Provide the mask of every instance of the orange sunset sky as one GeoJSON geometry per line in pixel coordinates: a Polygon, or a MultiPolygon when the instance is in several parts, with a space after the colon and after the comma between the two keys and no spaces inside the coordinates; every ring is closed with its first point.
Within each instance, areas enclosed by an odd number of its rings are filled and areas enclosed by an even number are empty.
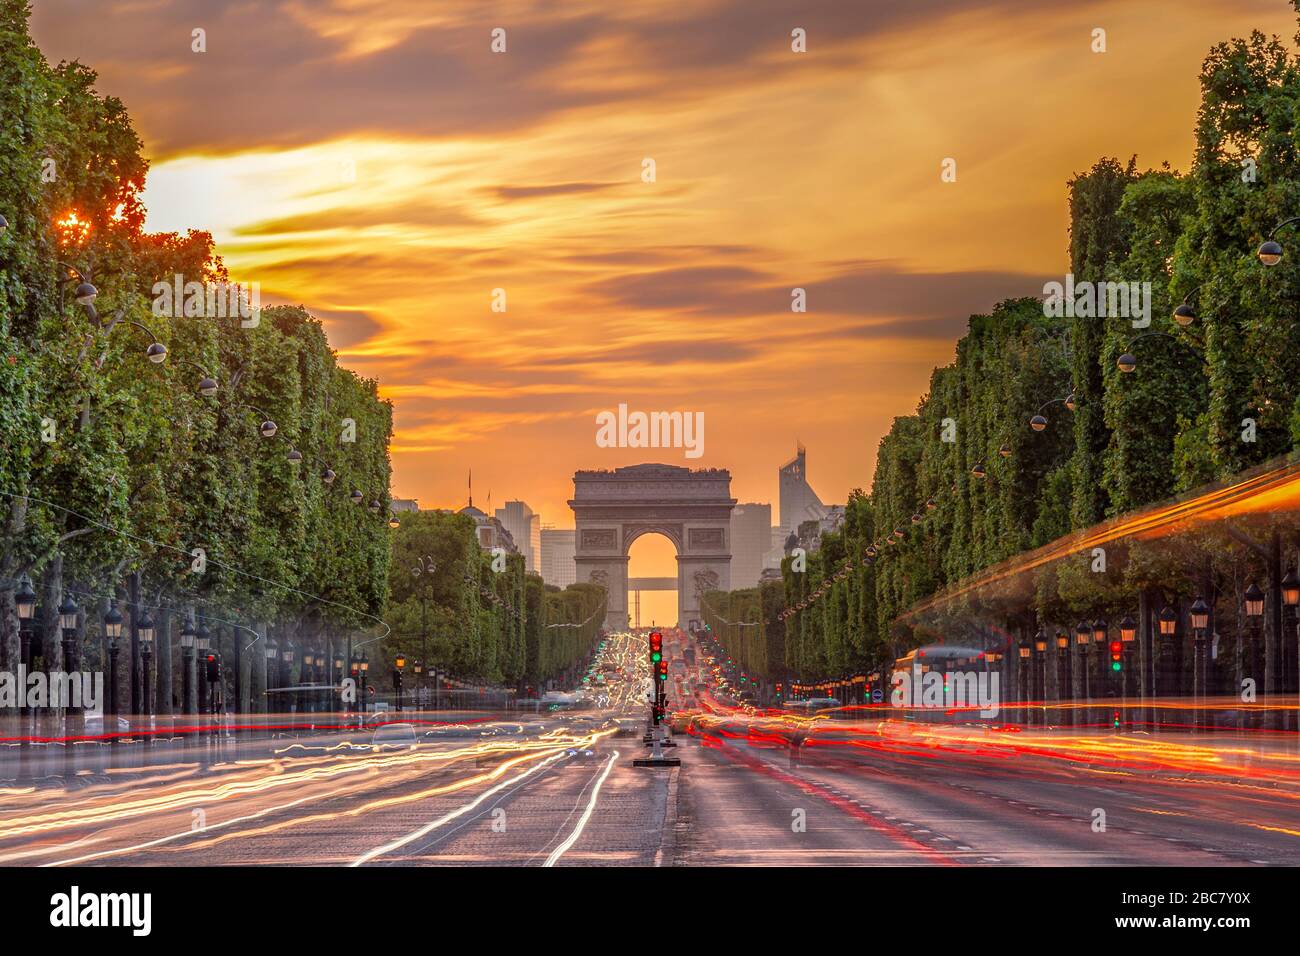
{"type": "Polygon", "coordinates": [[[210,229],[235,279],[261,282],[264,302],[301,302],[324,321],[342,363],[381,382],[381,393],[395,402],[394,493],[430,507],[463,505],[470,467],[479,506],[521,497],[553,525],[571,528],[572,471],[650,461],[731,469],[735,497],[776,504],[776,471],[800,439],[809,449],[809,479],[825,502],[843,502],[853,487],[869,487],[877,443],[895,416],[913,411],[934,366],[947,363],[970,315],[1009,295],[1036,293],[1067,268],[1066,180],[1104,155],[1189,165],[1201,61],[1211,44],[1255,29],[1290,37],[1296,16],[1284,0],[963,3],[952,0],[695,0],[691,3],[434,0],[35,0],[34,35],[49,60],[79,58],[100,72],[99,89],[124,99],[153,163],[145,194],[151,230],[210,229]],[[705,412],[705,454],[597,448],[595,414],[623,402],[633,409],[705,412]],[[807,289],[808,313],[790,313],[791,288],[807,289]],[[957,159],[957,182],[940,182],[943,158],[957,159]],[[790,51],[793,28],[807,30],[807,53],[790,51]],[[490,52],[494,27],[506,29],[507,53],[490,52]],[[207,53],[191,52],[191,30],[206,30],[207,53]],[[1091,51],[1093,28],[1106,30],[1107,53],[1091,51]],[[641,182],[644,158],[656,160],[657,182],[641,182]],[[506,289],[507,312],[490,310],[495,288],[506,289]]]}

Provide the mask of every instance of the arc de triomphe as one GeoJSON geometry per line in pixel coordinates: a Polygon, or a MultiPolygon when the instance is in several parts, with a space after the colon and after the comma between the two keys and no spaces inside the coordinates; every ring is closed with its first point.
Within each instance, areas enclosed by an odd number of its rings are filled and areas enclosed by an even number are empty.
{"type": "Polygon", "coordinates": [[[693,469],[663,464],[644,464],[608,470],[579,471],[574,474],[574,497],[568,502],[576,515],[575,556],[577,581],[603,583],[608,589],[606,628],[628,627],[627,603],[629,546],[644,533],[661,533],[676,546],[678,566],[678,625],[688,627],[700,618],[698,592],[730,589],[730,515],[736,501],[730,494],[730,473],[725,469],[693,469]]]}

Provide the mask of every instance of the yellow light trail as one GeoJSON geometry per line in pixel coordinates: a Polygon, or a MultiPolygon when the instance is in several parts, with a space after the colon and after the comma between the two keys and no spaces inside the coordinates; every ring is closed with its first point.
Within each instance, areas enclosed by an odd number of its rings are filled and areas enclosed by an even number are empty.
{"type": "Polygon", "coordinates": [[[1281,466],[1269,465],[1260,473],[1249,476],[1227,486],[1210,490],[1185,500],[1156,506],[1079,533],[1030,553],[1002,562],[915,605],[898,618],[903,621],[974,591],[1051,562],[1115,541],[1131,537],[1143,540],[1161,538],[1191,526],[1248,514],[1281,512],[1300,508],[1300,462],[1290,462],[1281,466]]]}

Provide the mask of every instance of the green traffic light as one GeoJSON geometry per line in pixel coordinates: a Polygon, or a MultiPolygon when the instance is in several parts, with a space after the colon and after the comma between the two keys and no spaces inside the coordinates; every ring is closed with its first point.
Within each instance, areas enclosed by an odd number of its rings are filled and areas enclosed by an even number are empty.
{"type": "Polygon", "coordinates": [[[1119,672],[1122,668],[1122,664],[1119,662],[1113,662],[1112,667],[1112,671],[1119,672]]]}
{"type": "Polygon", "coordinates": [[[651,656],[652,662],[657,663],[662,659],[662,655],[658,651],[652,652],[651,656]]]}

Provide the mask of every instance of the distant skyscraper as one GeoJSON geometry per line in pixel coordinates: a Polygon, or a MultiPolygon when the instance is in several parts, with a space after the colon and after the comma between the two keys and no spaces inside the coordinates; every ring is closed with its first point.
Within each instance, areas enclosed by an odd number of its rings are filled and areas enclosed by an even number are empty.
{"type": "Polygon", "coordinates": [[[576,533],[574,529],[542,528],[540,532],[541,574],[545,584],[564,588],[576,582],[576,533]]]}
{"type": "Polygon", "coordinates": [[[740,503],[733,508],[730,518],[731,542],[731,588],[736,589],[751,588],[757,586],[765,554],[771,550],[771,505],[762,503],[740,503]]]}
{"type": "Polygon", "coordinates": [[[792,531],[797,532],[800,524],[805,521],[814,520],[819,521],[826,516],[827,509],[806,480],[806,450],[800,443],[793,458],[779,469],[780,526],[787,534],[792,531]]]}
{"type": "Polygon", "coordinates": [[[516,546],[525,559],[525,571],[536,572],[540,569],[541,528],[540,516],[534,513],[526,503],[521,501],[507,501],[504,507],[496,510],[496,517],[510,534],[516,546]]]}

